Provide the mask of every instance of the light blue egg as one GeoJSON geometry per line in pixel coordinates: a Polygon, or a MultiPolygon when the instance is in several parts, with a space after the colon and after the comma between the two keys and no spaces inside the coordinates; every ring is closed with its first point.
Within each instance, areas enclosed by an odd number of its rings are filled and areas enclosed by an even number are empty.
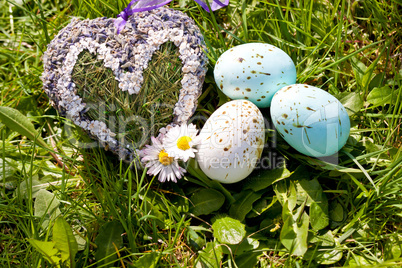
{"type": "Polygon", "coordinates": [[[252,102],[260,108],[269,107],[273,96],[278,90],[287,85],[296,84],[296,68],[291,58],[282,50],[269,44],[259,43],[248,43],[231,48],[224,52],[219,58],[215,66],[214,73],[215,82],[224,94],[233,99],[246,99],[252,102]]]}
{"type": "Polygon", "coordinates": [[[338,152],[345,144],[349,136],[350,130],[350,120],[346,110],[340,102],[332,95],[316,87],[303,84],[294,84],[281,89],[274,95],[271,105],[271,118],[279,134],[283,137],[285,141],[299,152],[309,156],[318,157],[330,156],[338,152]]]}

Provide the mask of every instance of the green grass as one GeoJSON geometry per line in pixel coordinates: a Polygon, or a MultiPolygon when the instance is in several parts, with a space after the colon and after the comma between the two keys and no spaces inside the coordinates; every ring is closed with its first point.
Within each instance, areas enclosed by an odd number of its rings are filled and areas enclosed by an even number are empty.
{"type": "Polygon", "coordinates": [[[152,58],[150,66],[144,70],[144,80],[143,85],[139,94],[131,95],[127,92],[122,92],[118,86],[119,82],[116,80],[112,71],[103,66],[102,60],[97,60],[95,56],[88,52],[82,52],[72,74],[72,80],[77,86],[77,94],[80,96],[90,109],[86,113],[91,120],[99,120],[106,123],[109,127],[113,124],[111,120],[125,123],[133,121],[126,126],[116,125],[114,132],[123,132],[116,136],[118,140],[123,141],[123,147],[130,145],[138,149],[149,143],[151,134],[158,132],[160,128],[165,127],[173,121],[173,111],[174,105],[178,102],[181,85],[180,81],[182,76],[181,69],[182,68],[177,47],[170,42],[162,45],[160,50],[156,52],[152,58]],[[152,126],[148,130],[145,126],[152,126]],[[89,76],[94,79],[88,79],[89,76]]]}
{"type": "MultiPolygon", "coordinates": [[[[77,241],[78,251],[74,256],[75,267],[151,267],[151,263],[158,263],[155,267],[205,267],[315,267],[327,264],[331,267],[399,267],[402,262],[402,86],[402,24],[401,3],[395,0],[344,1],[231,1],[230,6],[209,14],[192,1],[182,2],[174,1],[170,6],[185,12],[193,18],[205,36],[210,64],[201,100],[195,115],[208,117],[227,99],[219,93],[213,78],[213,66],[220,55],[228,48],[245,42],[264,42],[277,46],[290,55],[297,67],[297,81],[319,87],[336,96],[349,109],[352,129],[350,138],[339,154],[338,166],[299,154],[278,138],[274,152],[286,159],[291,176],[256,170],[248,180],[249,189],[244,184],[222,185],[205,178],[195,166],[189,166],[185,178],[176,184],[162,184],[139,169],[118,161],[114,155],[101,149],[84,149],[78,141],[90,141],[84,133],[60,116],[50,105],[39,78],[43,70],[41,56],[54,35],[68,23],[71,15],[90,19],[102,16],[115,17],[126,6],[127,2],[106,0],[80,1],[27,1],[10,9],[11,1],[0,0],[0,105],[16,108],[31,120],[42,137],[58,156],[67,168],[60,167],[46,149],[0,123],[0,267],[52,267],[31,241],[52,241],[55,218],[64,217],[77,241]],[[217,232],[220,227],[216,220],[228,215],[238,221],[228,228],[244,228],[245,234],[240,245],[227,244],[217,232]],[[195,213],[197,194],[204,188],[210,189],[211,199],[221,200],[223,205],[205,214],[195,213]],[[298,255],[291,254],[294,249],[282,245],[280,236],[296,230],[302,236],[308,234],[307,241],[295,236],[294,241],[306,241],[308,250],[298,255]],[[252,182],[256,175],[264,176],[266,187],[260,189],[252,182]],[[322,211],[303,201],[306,195],[315,192],[314,201],[322,211]],[[328,217],[328,225],[318,230],[313,228],[316,220],[328,217]],[[292,221],[285,216],[298,213],[295,229],[288,226],[292,221]],[[300,225],[306,216],[310,221],[305,231],[300,225]],[[297,200],[292,208],[286,200],[297,200]]],[[[269,109],[262,109],[263,115],[269,118],[269,109]]],[[[263,155],[271,153],[268,147],[263,155]]]]}

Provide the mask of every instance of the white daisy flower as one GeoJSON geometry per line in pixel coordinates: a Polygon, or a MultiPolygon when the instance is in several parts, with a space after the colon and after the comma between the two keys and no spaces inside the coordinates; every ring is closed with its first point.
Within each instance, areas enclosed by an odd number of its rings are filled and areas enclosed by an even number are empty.
{"type": "Polygon", "coordinates": [[[182,160],[186,162],[190,158],[194,158],[197,151],[194,147],[200,143],[201,139],[197,135],[198,130],[197,130],[195,125],[191,124],[188,125],[184,124],[180,126],[178,125],[170,129],[165,135],[163,142],[165,148],[169,156],[177,158],[182,160]]]}
{"type": "Polygon", "coordinates": [[[149,168],[146,174],[155,176],[159,173],[158,180],[161,182],[170,181],[177,182],[177,179],[180,179],[186,170],[180,167],[176,159],[168,155],[164,149],[162,143],[156,138],[151,136],[152,145],[148,145],[143,149],[141,151],[140,156],[142,157],[141,160],[145,165],[146,168],[149,168]]]}

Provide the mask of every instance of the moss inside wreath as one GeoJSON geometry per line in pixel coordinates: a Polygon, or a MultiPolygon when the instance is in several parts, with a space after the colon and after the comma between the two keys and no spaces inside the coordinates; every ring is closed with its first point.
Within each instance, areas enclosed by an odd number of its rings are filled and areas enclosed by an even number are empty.
{"type": "Polygon", "coordinates": [[[172,42],[167,42],[161,46],[160,50],[154,53],[152,58],[143,74],[144,81],[139,94],[130,95],[127,91],[123,92],[118,86],[119,82],[115,78],[113,72],[108,68],[104,67],[102,60],[97,60],[96,56],[85,50],[80,54],[72,74],[72,80],[76,85],[77,93],[87,105],[89,109],[85,114],[91,119],[105,122],[109,129],[113,132],[117,134],[117,139],[125,145],[130,145],[136,148],[141,148],[144,144],[148,143],[151,135],[156,136],[160,128],[164,127],[173,121],[173,110],[175,105],[178,101],[180,92],[182,75],[181,70],[182,66],[177,48],[172,42]]]}

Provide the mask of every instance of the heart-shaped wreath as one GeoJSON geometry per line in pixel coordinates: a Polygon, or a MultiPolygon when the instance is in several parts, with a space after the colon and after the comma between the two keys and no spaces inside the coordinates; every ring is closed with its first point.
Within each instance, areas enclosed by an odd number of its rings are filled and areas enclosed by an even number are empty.
{"type": "MultiPolygon", "coordinates": [[[[122,160],[130,161],[137,156],[137,150],[149,141],[151,129],[156,125],[160,129],[168,126],[186,123],[193,114],[197,106],[197,100],[201,92],[206,70],[207,58],[205,54],[206,48],[201,33],[191,18],[179,11],[173,10],[163,7],[148,11],[135,13],[127,19],[124,29],[118,34],[114,18],[99,18],[92,20],[87,19],[82,21],[75,18],[64,28],[57,35],[51,42],[43,56],[44,70],[42,77],[44,89],[50,99],[52,104],[62,115],[70,119],[106,147],[117,154],[122,160]],[[172,101],[169,94],[161,94],[149,97],[148,92],[141,94],[144,81],[143,75],[155,53],[167,42],[171,42],[178,48],[179,56],[182,65],[181,72],[181,86],[175,94],[177,102],[171,108],[171,117],[169,122],[160,128],[167,121],[155,122],[153,114],[157,112],[164,102],[172,101]],[[89,96],[100,95],[100,99],[111,98],[119,98],[115,91],[126,94],[128,102],[140,101],[136,105],[140,107],[146,107],[150,115],[133,113],[129,120],[139,122],[140,126],[131,125],[142,133],[143,138],[139,140],[128,140],[120,133],[127,131],[127,120],[117,128],[115,121],[107,120],[98,112],[99,118],[89,113],[90,107],[89,103],[98,101],[89,96]],[[92,74],[82,63],[82,57],[94,55],[94,60],[102,63],[107,68],[115,83],[115,88],[106,85],[107,90],[102,90],[104,82],[101,76],[97,83],[86,84],[87,80],[93,79],[92,74]],[[159,104],[150,109],[144,101],[155,101],[159,104]],[[77,66],[81,68],[81,73],[77,74],[77,66]],[[141,96],[136,99],[127,96],[141,96]],[[103,96],[110,94],[114,96],[103,96]]],[[[158,87],[152,86],[154,92],[158,93],[158,87]]],[[[120,110],[122,107],[113,107],[112,111],[120,110]]],[[[123,117],[117,117],[120,122],[123,117]]],[[[171,49],[165,49],[170,53],[171,49]]],[[[109,107],[110,103],[104,104],[109,107]]]]}

